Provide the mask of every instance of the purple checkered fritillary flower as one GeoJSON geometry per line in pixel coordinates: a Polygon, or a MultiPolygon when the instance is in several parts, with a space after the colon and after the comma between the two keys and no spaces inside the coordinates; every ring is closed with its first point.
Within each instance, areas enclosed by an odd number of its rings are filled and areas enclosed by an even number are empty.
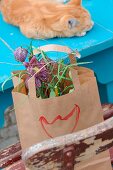
{"type": "Polygon", "coordinates": [[[35,56],[33,56],[31,60],[29,62],[25,62],[23,63],[27,70],[29,74],[29,76],[26,81],[25,84],[26,82],[26,86],[28,89],[28,83],[27,83],[31,76],[32,77],[34,74],[35,78],[35,82],[36,88],[42,87],[41,86],[42,82],[47,82],[48,78],[48,71],[45,65],[47,64],[45,63],[44,59],[42,59],[39,61],[38,62],[35,56]]]}
{"type": "Polygon", "coordinates": [[[19,47],[14,51],[15,60],[16,58],[17,61],[24,62],[27,57],[28,52],[25,48],[19,47]]]}

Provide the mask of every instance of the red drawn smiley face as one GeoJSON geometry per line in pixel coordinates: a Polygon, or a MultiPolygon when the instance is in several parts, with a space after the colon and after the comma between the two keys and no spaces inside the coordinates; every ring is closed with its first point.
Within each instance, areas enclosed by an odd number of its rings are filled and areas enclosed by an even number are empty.
{"type": "Polygon", "coordinates": [[[75,122],[74,126],[71,131],[70,133],[72,133],[75,129],[77,126],[79,120],[80,114],[80,109],[78,105],[76,104],[75,104],[72,110],[64,117],[63,117],[60,115],[59,115],[53,119],[54,120],[50,122],[43,116],[40,117],[39,120],[41,124],[43,129],[47,135],[48,137],[53,138],[51,134],[48,134],[50,133],[46,130],[45,125],[51,125],[55,123],[57,121],[67,121],[75,114],[73,113],[77,113],[76,117],[75,118],[75,122]]]}

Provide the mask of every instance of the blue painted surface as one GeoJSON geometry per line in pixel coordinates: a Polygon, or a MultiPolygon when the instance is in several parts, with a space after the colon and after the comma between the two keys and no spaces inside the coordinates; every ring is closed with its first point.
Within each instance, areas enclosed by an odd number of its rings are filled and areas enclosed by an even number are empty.
{"type": "Polygon", "coordinates": [[[11,93],[12,89],[13,88],[8,88],[10,89],[5,90],[3,94],[3,92],[0,92],[0,128],[2,128],[4,124],[4,116],[3,111],[5,111],[5,109],[9,106],[11,106],[13,102],[11,93]]]}
{"type": "Polygon", "coordinates": [[[106,84],[112,81],[113,81],[113,47],[110,48],[102,51],[88,56],[84,58],[80,59],[80,61],[85,61],[83,62],[89,61],[93,61],[93,63],[91,64],[89,64],[86,66],[94,70],[96,74],[97,73],[98,73],[97,76],[98,81],[103,84],[106,84]]]}
{"type": "Polygon", "coordinates": [[[83,62],[88,61],[93,61],[93,63],[92,64],[84,65],[87,66],[89,68],[93,69],[96,74],[98,83],[99,89],[101,100],[102,103],[113,103],[113,47],[109,48],[100,52],[94,54],[83,58],[79,60],[83,62]]]}
{"type": "Polygon", "coordinates": [[[86,8],[90,10],[91,13],[93,18],[94,18],[95,22],[101,25],[103,26],[101,27],[106,27],[104,28],[110,30],[108,31],[113,31],[113,0],[94,0],[96,1],[90,0],[83,0],[83,3],[86,8]]]}
{"type": "MultiPolygon", "coordinates": [[[[83,5],[90,11],[95,24],[94,28],[89,32],[88,32],[86,36],[77,38],[78,37],[68,38],[57,38],[44,41],[45,40],[34,40],[33,43],[34,46],[39,46],[52,43],[55,44],[59,44],[66,45],[73,49],[77,49],[81,52],[83,60],[86,61],[94,61],[93,64],[88,65],[87,67],[93,68],[97,76],[98,81],[102,84],[106,84],[112,81],[113,81],[113,68],[112,70],[113,62],[113,14],[112,10],[113,6],[113,0],[83,0],[83,5]]],[[[14,49],[17,47],[21,45],[29,45],[31,41],[21,34],[18,28],[8,24],[3,21],[1,14],[0,15],[0,37],[8,43],[10,47],[14,49]]],[[[17,70],[23,69],[23,67],[18,66],[14,66],[2,64],[0,66],[0,87],[4,80],[10,76],[12,71],[17,70]]],[[[4,45],[2,41],[0,41],[0,62],[7,62],[16,63],[13,56],[12,52],[4,45]]],[[[4,100],[0,101],[0,115],[3,115],[3,110],[1,106],[4,105],[4,100]]],[[[8,89],[13,86],[11,81],[10,81],[6,84],[5,89],[8,89]]],[[[57,55],[52,57],[53,59],[57,59],[61,57],[60,55],[57,55]]],[[[111,95],[110,100],[112,100],[113,102],[113,97],[111,95]]],[[[105,97],[104,101],[108,99],[108,97],[105,97]]],[[[5,101],[6,104],[8,105],[7,101],[5,101]]]]}

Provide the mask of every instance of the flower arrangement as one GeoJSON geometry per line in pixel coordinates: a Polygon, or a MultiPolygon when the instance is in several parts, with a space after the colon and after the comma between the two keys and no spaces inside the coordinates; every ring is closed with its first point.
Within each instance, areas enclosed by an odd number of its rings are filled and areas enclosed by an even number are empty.
{"type": "MultiPolygon", "coordinates": [[[[18,79],[24,78],[24,83],[27,90],[29,91],[28,86],[28,82],[33,75],[35,79],[35,81],[36,93],[37,97],[42,98],[42,99],[54,97],[61,96],[65,94],[70,93],[74,90],[74,85],[73,87],[72,79],[71,75],[70,68],[74,68],[76,66],[80,64],[85,64],[83,63],[78,63],[66,65],[63,59],[61,59],[58,61],[54,61],[49,58],[45,52],[37,48],[35,49],[34,50],[31,44],[30,47],[27,49],[22,47],[18,47],[13,53],[14,53],[15,60],[25,66],[25,71],[20,71],[12,76],[17,76],[20,78],[18,79]],[[34,54],[34,51],[37,50],[37,54],[34,54]]],[[[80,55],[77,51],[73,51],[73,55],[78,56],[76,55],[80,55]]],[[[2,89],[7,81],[7,80],[3,83],[2,88],[2,89]]]]}

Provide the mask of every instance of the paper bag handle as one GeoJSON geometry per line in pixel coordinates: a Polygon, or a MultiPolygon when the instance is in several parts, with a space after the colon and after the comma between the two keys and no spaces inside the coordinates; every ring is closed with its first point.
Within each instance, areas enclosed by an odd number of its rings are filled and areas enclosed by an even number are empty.
{"type": "MultiPolygon", "coordinates": [[[[69,54],[70,63],[72,64],[76,63],[76,59],[74,54],[71,53],[73,52],[69,47],[55,44],[50,44],[48,45],[41,46],[37,49],[39,49],[45,52],[53,51],[56,52],[61,52],[69,54]]],[[[34,55],[40,53],[36,48],[33,52],[34,52],[34,55]]]]}
{"type": "MultiPolygon", "coordinates": [[[[45,51],[43,52],[54,51],[63,52],[69,54],[70,62],[71,64],[75,64],[76,63],[76,59],[74,55],[73,53],[72,55],[72,51],[69,47],[65,46],[58,45],[54,44],[49,44],[51,45],[45,45],[40,47],[39,49],[45,51]]],[[[35,98],[36,98],[36,92],[35,83],[35,79],[33,75],[28,81],[29,92],[29,96],[35,98]]],[[[70,69],[71,71],[73,84],[76,90],[78,90],[80,86],[80,84],[78,76],[78,71],[73,69],[70,69]]],[[[35,50],[34,51],[34,55],[40,53],[37,49],[35,50]]]]}

